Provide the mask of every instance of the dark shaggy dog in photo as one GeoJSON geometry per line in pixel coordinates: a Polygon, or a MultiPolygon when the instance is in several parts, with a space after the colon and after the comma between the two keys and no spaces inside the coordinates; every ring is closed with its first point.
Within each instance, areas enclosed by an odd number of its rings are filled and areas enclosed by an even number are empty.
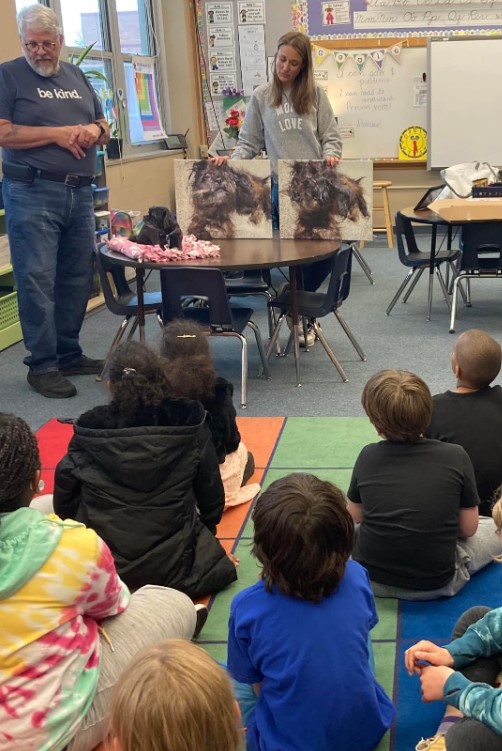
{"type": "Polygon", "coordinates": [[[143,217],[143,223],[138,233],[133,235],[130,239],[136,242],[147,245],[154,245],[158,244],[162,247],[181,248],[182,246],[183,234],[174,215],[167,207],[159,206],[149,207],[148,214],[143,217]]]}
{"type": "Polygon", "coordinates": [[[188,231],[201,240],[233,238],[235,234],[235,227],[232,214],[246,216],[251,223],[257,224],[264,218],[271,220],[270,178],[259,178],[232,166],[228,162],[218,167],[209,161],[204,160],[195,162],[189,180],[193,209],[188,231]]]}
{"type": "Polygon", "coordinates": [[[361,215],[367,218],[369,215],[361,183],[362,178],[354,179],[340,173],[338,169],[321,162],[298,161],[292,165],[289,187],[284,191],[296,208],[298,213],[294,235],[295,239],[340,239],[339,222],[347,219],[356,223],[361,215]]]}

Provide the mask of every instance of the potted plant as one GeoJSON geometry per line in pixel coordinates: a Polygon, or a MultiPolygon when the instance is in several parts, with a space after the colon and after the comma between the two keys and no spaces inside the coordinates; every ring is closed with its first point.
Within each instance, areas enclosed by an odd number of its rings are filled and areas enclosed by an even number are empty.
{"type": "MultiPolygon", "coordinates": [[[[106,119],[110,130],[110,140],[106,147],[107,153],[109,159],[120,159],[122,155],[122,147],[123,141],[119,134],[118,114],[117,110],[113,103],[113,95],[108,78],[100,71],[95,69],[83,68],[83,72],[92,84],[93,80],[101,80],[106,84],[107,88],[96,92],[102,101],[106,119]]],[[[93,43],[84,48],[78,56],[72,55],[70,58],[70,62],[80,67],[96,44],[94,41],[93,43]]]]}

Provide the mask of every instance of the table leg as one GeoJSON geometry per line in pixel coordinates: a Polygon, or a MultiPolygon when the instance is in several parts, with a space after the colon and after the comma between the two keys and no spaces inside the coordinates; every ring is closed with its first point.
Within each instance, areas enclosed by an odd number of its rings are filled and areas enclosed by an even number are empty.
{"type": "Polygon", "coordinates": [[[140,342],[145,343],[145,324],[144,301],[144,279],[145,273],[143,268],[136,266],[136,275],[137,311],[137,317],[138,321],[140,342]]]}
{"type": "Polygon", "coordinates": [[[431,313],[433,294],[433,286],[435,266],[436,241],[437,235],[437,226],[433,224],[431,235],[430,263],[429,268],[429,275],[428,298],[428,315],[427,320],[430,321],[431,319],[431,313]]]}
{"type": "Polygon", "coordinates": [[[293,343],[293,350],[295,363],[296,377],[296,383],[297,387],[301,386],[300,378],[299,347],[299,331],[298,322],[297,299],[297,267],[294,266],[289,268],[290,288],[290,310],[292,323],[293,343]]]}

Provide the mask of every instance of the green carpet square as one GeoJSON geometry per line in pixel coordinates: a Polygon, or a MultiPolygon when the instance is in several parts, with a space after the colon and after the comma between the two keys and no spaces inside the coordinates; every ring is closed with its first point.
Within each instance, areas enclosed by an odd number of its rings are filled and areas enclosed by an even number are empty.
{"type": "Polygon", "coordinates": [[[390,598],[375,598],[376,607],[379,619],[379,623],[375,627],[372,632],[372,639],[377,640],[395,640],[397,635],[398,611],[398,600],[390,598]]]}
{"type": "Polygon", "coordinates": [[[331,418],[325,417],[301,418],[289,417],[282,434],[270,466],[276,468],[289,468],[298,470],[331,467],[352,468],[359,453],[366,444],[377,441],[378,437],[375,430],[367,418],[331,418]]]}

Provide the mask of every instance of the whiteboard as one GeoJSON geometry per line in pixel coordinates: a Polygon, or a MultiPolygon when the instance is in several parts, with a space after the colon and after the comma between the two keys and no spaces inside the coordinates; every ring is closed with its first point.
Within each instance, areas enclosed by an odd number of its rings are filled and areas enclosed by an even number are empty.
{"type": "Polygon", "coordinates": [[[497,166],[502,165],[502,38],[468,39],[451,39],[443,40],[428,40],[428,108],[429,112],[428,125],[429,138],[428,151],[428,168],[439,168],[466,161],[487,161],[497,166]]]}
{"type": "Polygon", "coordinates": [[[368,60],[360,72],[353,56],[359,52],[355,49],[348,50],[350,57],[340,70],[337,65],[335,54],[328,54],[320,64],[314,63],[314,73],[317,83],[325,88],[338,121],[342,136],[344,158],[394,158],[398,156],[399,139],[402,131],[411,126],[427,127],[427,106],[417,106],[415,100],[415,82],[422,81],[426,70],[426,47],[403,48],[399,63],[391,55],[385,54],[381,68],[377,69],[374,63],[368,60]]]}

